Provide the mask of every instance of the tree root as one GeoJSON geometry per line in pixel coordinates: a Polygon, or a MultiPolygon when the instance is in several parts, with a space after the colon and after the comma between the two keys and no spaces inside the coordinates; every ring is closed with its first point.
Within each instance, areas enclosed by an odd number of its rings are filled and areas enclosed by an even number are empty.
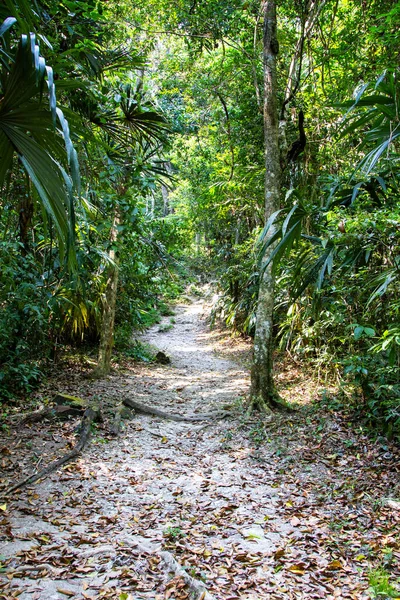
{"type": "Polygon", "coordinates": [[[66,454],[59,459],[54,461],[40,471],[33,474],[25,479],[21,480],[11,487],[5,492],[5,496],[20,488],[33,483],[45,477],[79,455],[85,446],[90,436],[91,426],[93,422],[99,419],[100,413],[99,409],[97,408],[88,407],[85,411],[80,426],[80,433],[78,441],[72,451],[66,454]]]}
{"type": "Polygon", "coordinates": [[[255,397],[251,397],[250,400],[249,405],[246,412],[247,417],[251,416],[253,412],[261,413],[269,416],[273,414],[273,410],[269,402],[267,402],[260,396],[255,397]]]}
{"type": "Polygon", "coordinates": [[[261,394],[257,396],[251,396],[249,404],[247,411],[247,416],[249,416],[254,412],[258,412],[270,416],[275,412],[288,413],[292,413],[296,410],[290,406],[275,390],[273,393],[269,394],[268,398],[264,398],[261,394]]]}
{"type": "Polygon", "coordinates": [[[123,403],[120,403],[117,407],[112,424],[111,423],[110,430],[111,434],[117,437],[118,437],[119,434],[121,429],[121,425],[122,415],[124,411],[124,409],[126,410],[123,403]]]}
{"type": "Polygon", "coordinates": [[[12,420],[19,418],[19,422],[17,423],[17,427],[20,427],[24,425],[40,422],[46,419],[52,420],[58,418],[65,418],[69,416],[75,416],[83,414],[88,405],[87,401],[75,396],[71,396],[66,394],[59,393],[54,397],[55,405],[39,410],[11,417],[12,420]]]}
{"type": "Polygon", "coordinates": [[[47,571],[52,577],[57,577],[62,569],[58,569],[47,563],[40,563],[36,565],[22,565],[14,569],[7,569],[7,574],[12,575],[13,577],[17,576],[21,573],[31,573],[36,572],[47,571]]]}
{"type": "Polygon", "coordinates": [[[215,597],[208,592],[203,582],[197,580],[190,576],[184,568],[179,564],[171,553],[166,551],[162,551],[158,553],[160,557],[166,565],[169,571],[173,571],[174,575],[182,578],[190,589],[195,600],[215,600],[215,597]]]}
{"type": "Polygon", "coordinates": [[[228,411],[214,411],[209,413],[205,413],[189,415],[184,416],[166,412],[159,409],[148,406],[135,401],[130,398],[124,398],[122,403],[138,412],[144,414],[148,414],[175,421],[186,422],[197,422],[212,419],[222,419],[232,414],[228,411]]]}
{"type": "Polygon", "coordinates": [[[65,418],[69,416],[75,416],[81,414],[84,410],[84,408],[78,408],[74,406],[66,405],[55,405],[57,406],[49,407],[43,409],[27,413],[22,417],[16,425],[17,428],[29,424],[37,423],[42,421],[46,419],[53,420],[59,418],[65,418]]]}

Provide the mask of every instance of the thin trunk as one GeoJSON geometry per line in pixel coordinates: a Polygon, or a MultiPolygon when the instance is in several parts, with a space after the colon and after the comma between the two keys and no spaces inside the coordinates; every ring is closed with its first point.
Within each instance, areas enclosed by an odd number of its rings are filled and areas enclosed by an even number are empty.
{"type": "Polygon", "coordinates": [[[286,127],[287,123],[286,116],[286,109],[289,103],[294,99],[299,88],[301,81],[304,47],[306,39],[310,37],[312,33],[318,18],[328,1],[329,0],[313,0],[308,7],[308,14],[301,15],[301,23],[299,37],[293,55],[289,69],[284,99],[282,105],[280,113],[279,131],[280,137],[280,148],[281,164],[284,164],[288,148],[286,136],[286,127]]]}
{"type": "Polygon", "coordinates": [[[163,201],[163,216],[167,216],[170,214],[169,203],[169,191],[167,187],[167,186],[162,183],[161,185],[161,189],[163,201]]]}
{"type": "Polygon", "coordinates": [[[237,221],[237,225],[235,231],[235,246],[239,245],[240,240],[241,226],[242,223],[240,218],[238,218],[237,221]]]}
{"type": "Polygon", "coordinates": [[[195,237],[196,255],[198,255],[200,254],[201,242],[201,233],[197,233],[196,232],[195,237]]]}
{"type": "Polygon", "coordinates": [[[230,117],[226,102],[223,96],[216,90],[216,94],[220,101],[222,105],[224,111],[226,122],[227,132],[229,145],[230,149],[231,159],[231,166],[230,170],[229,181],[231,181],[233,177],[234,173],[235,163],[235,155],[234,146],[232,138],[231,124],[230,117]]]}
{"type": "Polygon", "coordinates": [[[106,288],[103,301],[103,310],[98,359],[98,365],[96,371],[98,375],[104,375],[110,372],[111,366],[111,360],[114,338],[114,327],[116,302],[119,272],[118,267],[118,260],[115,249],[118,236],[118,226],[120,223],[120,215],[116,207],[114,214],[110,235],[111,249],[110,247],[109,256],[111,263],[108,267],[106,288]]]}
{"type": "MultiPolygon", "coordinates": [[[[167,216],[175,211],[171,209],[169,195],[170,197],[170,190],[168,186],[163,182],[161,182],[161,189],[163,201],[163,216],[167,216]]],[[[172,166],[170,161],[166,161],[163,165],[167,173],[172,174],[172,166]]]]}
{"type": "Polygon", "coordinates": [[[19,235],[22,246],[22,252],[24,256],[30,252],[29,234],[32,227],[32,220],[34,212],[34,207],[29,185],[29,181],[28,178],[26,187],[22,186],[19,191],[20,195],[19,208],[19,235]]]}
{"type": "MultiPolygon", "coordinates": [[[[277,102],[277,80],[276,71],[278,50],[276,4],[275,0],[264,0],[262,7],[264,16],[263,51],[264,79],[264,128],[265,150],[265,218],[266,220],[279,208],[280,186],[279,133],[277,102]]],[[[270,264],[263,272],[260,283],[256,321],[256,327],[254,343],[254,353],[251,377],[251,395],[253,408],[265,411],[269,411],[278,405],[272,374],[273,360],[273,319],[274,297],[274,273],[270,264]]],[[[264,257],[264,265],[272,249],[271,247],[264,257]]]]}

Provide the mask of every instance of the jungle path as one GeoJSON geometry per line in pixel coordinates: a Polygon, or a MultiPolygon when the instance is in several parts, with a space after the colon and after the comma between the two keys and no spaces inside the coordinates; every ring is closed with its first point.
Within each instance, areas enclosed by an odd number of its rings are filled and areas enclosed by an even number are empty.
{"type": "MultiPolygon", "coordinates": [[[[218,411],[229,406],[233,416],[196,423],[177,422],[139,413],[124,421],[124,428],[118,440],[108,436],[107,424],[98,427],[82,457],[40,483],[18,491],[0,514],[2,569],[0,573],[0,599],[49,600],[65,598],[131,600],[195,599],[248,600],[309,598],[369,598],[367,574],[383,539],[397,553],[395,532],[399,509],[381,506],[382,514],[372,511],[373,494],[380,498],[392,488],[397,474],[393,452],[372,447],[364,437],[354,438],[342,422],[323,417],[298,415],[271,420],[265,424],[255,418],[247,420],[239,404],[249,387],[248,371],[222,352],[202,316],[205,307],[201,299],[177,307],[173,324],[168,316],[142,338],[170,357],[170,365],[137,364],[95,383],[72,375],[64,380],[62,391],[84,397],[106,398],[117,404],[125,396],[163,411],[183,415],[218,411]]],[[[32,446],[49,456],[74,436],[74,422],[65,423],[62,442],[57,425],[42,424],[22,430],[2,441],[5,468],[9,459],[23,473],[32,468],[32,446]],[[30,453],[18,454],[30,439],[30,453]]]]}

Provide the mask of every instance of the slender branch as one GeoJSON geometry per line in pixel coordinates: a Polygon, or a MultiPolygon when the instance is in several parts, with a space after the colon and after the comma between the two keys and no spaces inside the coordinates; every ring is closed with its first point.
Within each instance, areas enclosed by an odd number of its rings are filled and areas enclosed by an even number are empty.
{"type": "MultiPolygon", "coordinates": [[[[258,82],[257,71],[255,64],[252,59],[251,63],[253,78],[254,85],[256,96],[257,105],[261,114],[263,113],[263,104],[259,86],[258,82]]],[[[254,58],[256,57],[258,37],[258,32],[260,20],[262,16],[260,12],[257,16],[254,29],[253,46],[253,52],[254,58]]]]}
{"type": "Polygon", "coordinates": [[[305,40],[309,37],[318,18],[322,10],[330,0],[318,0],[313,2],[309,9],[308,17],[302,19],[300,36],[289,68],[288,81],[284,101],[282,105],[280,117],[281,121],[285,119],[285,109],[289,102],[295,97],[301,82],[301,75],[304,51],[304,46],[305,40]],[[297,72],[296,77],[294,74],[297,66],[297,72]]]}
{"type": "Polygon", "coordinates": [[[99,409],[90,407],[86,409],[81,422],[79,439],[72,451],[66,454],[57,460],[54,461],[40,471],[33,474],[19,481],[7,490],[4,495],[6,496],[18,489],[27,485],[34,483],[53,472],[68,462],[78,457],[84,448],[90,436],[91,426],[93,422],[99,417],[99,409]]]}
{"type": "Polygon", "coordinates": [[[231,156],[231,170],[229,178],[229,181],[231,181],[233,177],[234,171],[235,157],[234,148],[232,140],[231,129],[231,125],[230,118],[226,102],[222,95],[221,95],[219,91],[215,90],[215,92],[221,103],[222,104],[226,119],[227,130],[228,134],[230,148],[231,156]]]}

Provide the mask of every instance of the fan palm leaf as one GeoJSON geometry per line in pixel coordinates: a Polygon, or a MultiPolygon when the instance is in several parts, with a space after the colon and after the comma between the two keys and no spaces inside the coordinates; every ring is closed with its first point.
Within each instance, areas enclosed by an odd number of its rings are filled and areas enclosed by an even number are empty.
{"type": "Polygon", "coordinates": [[[15,154],[31,180],[40,201],[48,216],[54,221],[58,236],[61,254],[64,255],[67,247],[70,265],[73,261],[73,230],[74,224],[72,191],[74,187],[79,191],[79,171],[76,152],[71,141],[68,124],[62,112],[56,105],[55,89],[52,71],[40,54],[35,34],[21,35],[17,50],[5,67],[3,62],[0,89],[0,189],[4,184],[5,180],[12,170],[15,154]],[[49,108],[43,102],[44,90],[46,83],[49,108]]]}

